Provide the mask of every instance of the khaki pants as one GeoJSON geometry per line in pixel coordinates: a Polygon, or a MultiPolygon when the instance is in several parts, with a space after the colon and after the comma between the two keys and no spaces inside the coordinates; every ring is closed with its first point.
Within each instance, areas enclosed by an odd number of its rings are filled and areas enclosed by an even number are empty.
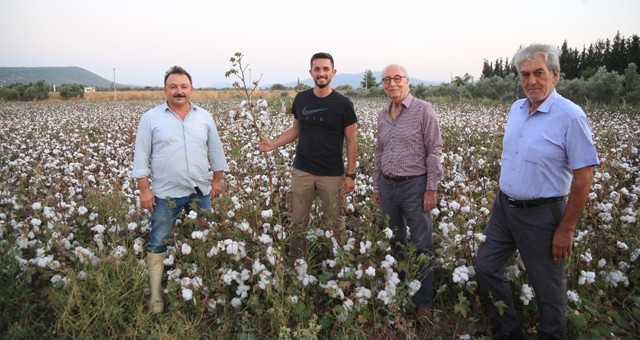
{"type": "Polygon", "coordinates": [[[344,209],[344,199],[343,192],[344,176],[317,176],[294,168],[292,174],[291,190],[289,200],[289,210],[291,218],[290,255],[297,259],[306,253],[306,240],[305,233],[309,223],[311,208],[316,197],[320,197],[322,204],[322,214],[323,224],[326,229],[332,230],[338,242],[342,242],[340,238],[345,230],[345,226],[343,217],[344,209]]]}

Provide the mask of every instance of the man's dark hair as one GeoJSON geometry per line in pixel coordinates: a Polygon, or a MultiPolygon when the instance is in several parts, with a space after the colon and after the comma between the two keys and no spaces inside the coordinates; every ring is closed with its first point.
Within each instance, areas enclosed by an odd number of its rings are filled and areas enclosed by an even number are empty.
{"type": "Polygon", "coordinates": [[[179,66],[173,66],[167,70],[164,79],[164,83],[166,86],[166,82],[169,76],[173,74],[182,74],[187,76],[189,80],[189,81],[192,85],[192,80],[191,76],[186,70],[179,66]]]}
{"type": "Polygon", "coordinates": [[[315,54],[311,57],[310,66],[312,69],[313,65],[313,61],[317,59],[329,59],[331,63],[331,67],[334,68],[334,60],[332,56],[328,53],[324,52],[320,52],[315,54]]]}

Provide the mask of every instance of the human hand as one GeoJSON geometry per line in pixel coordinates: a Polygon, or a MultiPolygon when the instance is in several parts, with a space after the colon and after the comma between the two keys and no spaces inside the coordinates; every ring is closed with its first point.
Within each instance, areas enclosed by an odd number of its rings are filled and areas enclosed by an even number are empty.
{"type": "Polygon", "coordinates": [[[434,209],[436,208],[437,193],[436,190],[428,190],[424,192],[423,199],[423,211],[425,212],[429,212],[434,209]]]}
{"type": "Polygon", "coordinates": [[[379,192],[375,192],[372,194],[372,198],[375,203],[379,205],[381,204],[381,196],[379,192]]]}
{"type": "Polygon", "coordinates": [[[213,178],[215,179],[211,179],[211,186],[210,199],[213,199],[221,195],[223,191],[222,179],[217,179],[213,178]]]}
{"type": "Polygon", "coordinates": [[[344,180],[343,189],[344,193],[349,193],[353,191],[355,187],[355,180],[351,179],[353,178],[347,177],[345,176],[344,180]]]}
{"type": "Polygon", "coordinates": [[[151,212],[153,212],[154,207],[155,203],[155,197],[151,189],[147,189],[149,190],[140,190],[140,202],[141,208],[145,209],[151,212]]]}
{"type": "Polygon", "coordinates": [[[555,260],[563,260],[569,257],[572,251],[573,237],[574,231],[568,228],[558,227],[554,233],[553,237],[552,246],[552,255],[555,260]]]}
{"type": "Polygon", "coordinates": [[[267,138],[262,136],[259,136],[258,149],[263,152],[266,152],[271,151],[275,149],[275,147],[270,139],[267,138]]]}

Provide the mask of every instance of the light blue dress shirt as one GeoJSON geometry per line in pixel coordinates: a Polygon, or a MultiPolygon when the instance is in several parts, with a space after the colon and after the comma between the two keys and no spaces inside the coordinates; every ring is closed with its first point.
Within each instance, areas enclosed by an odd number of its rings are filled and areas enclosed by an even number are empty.
{"type": "Polygon", "coordinates": [[[226,171],[228,167],[219,135],[211,114],[206,110],[191,104],[191,109],[183,121],[173,112],[169,108],[166,102],[143,114],[139,123],[136,139],[133,169],[129,177],[136,178],[150,177],[152,184],[152,189],[155,196],[162,198],[170,197],[174,198],[187,196],[195,192],[195,187],[199,188],[205,196],[211,192],[210,171],[226,171]]]}
{"type": "Polygon", "coordinates": [[[535,112],[529,114],[531,101],[527,98],[516,101],[511,107],[506,124],[501,161],[500,189],[511,198],[525,200],[568,195],[573,177],[573,170],[585,167],[599,165],[599,160],[592,139],[592,133],[584,111],[577,105],[560,95],[554,90],[535,112]]]}

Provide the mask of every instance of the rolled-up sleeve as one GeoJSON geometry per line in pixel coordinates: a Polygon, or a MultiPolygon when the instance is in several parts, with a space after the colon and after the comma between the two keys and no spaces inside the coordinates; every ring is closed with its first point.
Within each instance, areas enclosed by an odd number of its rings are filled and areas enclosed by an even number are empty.
{"type": "Polygon", "coordinates": [[[136,134],[136,138],[134,154],[133,168],[130,174],[130,178],[137,178],[150,177],[151,173],[149,164],[152,145],[152,136],[151,127],[149,123],[148,114],[143,114],[143,115],[139,123],[138,129],[136,134]]]}
{"type": "Polygon", "coordinates": [[[207,143],[208,145],[208,149],[210,166],[212,171],[228,171],[228,166],[219,134],[216,125],[214,121],[212,121],[211,127],[209,130],[209,134],[207,143]]]}
{"type": "Polygon", "coordinates": [[[427,154],[426,162],[427,172],[427,182],[425,190],[437,190],[438,187],[444,176],[442,165],[442,153],[443,143],[436,113],[431,104],[427,104],[424,135],[425,147],[427,154]]]}

